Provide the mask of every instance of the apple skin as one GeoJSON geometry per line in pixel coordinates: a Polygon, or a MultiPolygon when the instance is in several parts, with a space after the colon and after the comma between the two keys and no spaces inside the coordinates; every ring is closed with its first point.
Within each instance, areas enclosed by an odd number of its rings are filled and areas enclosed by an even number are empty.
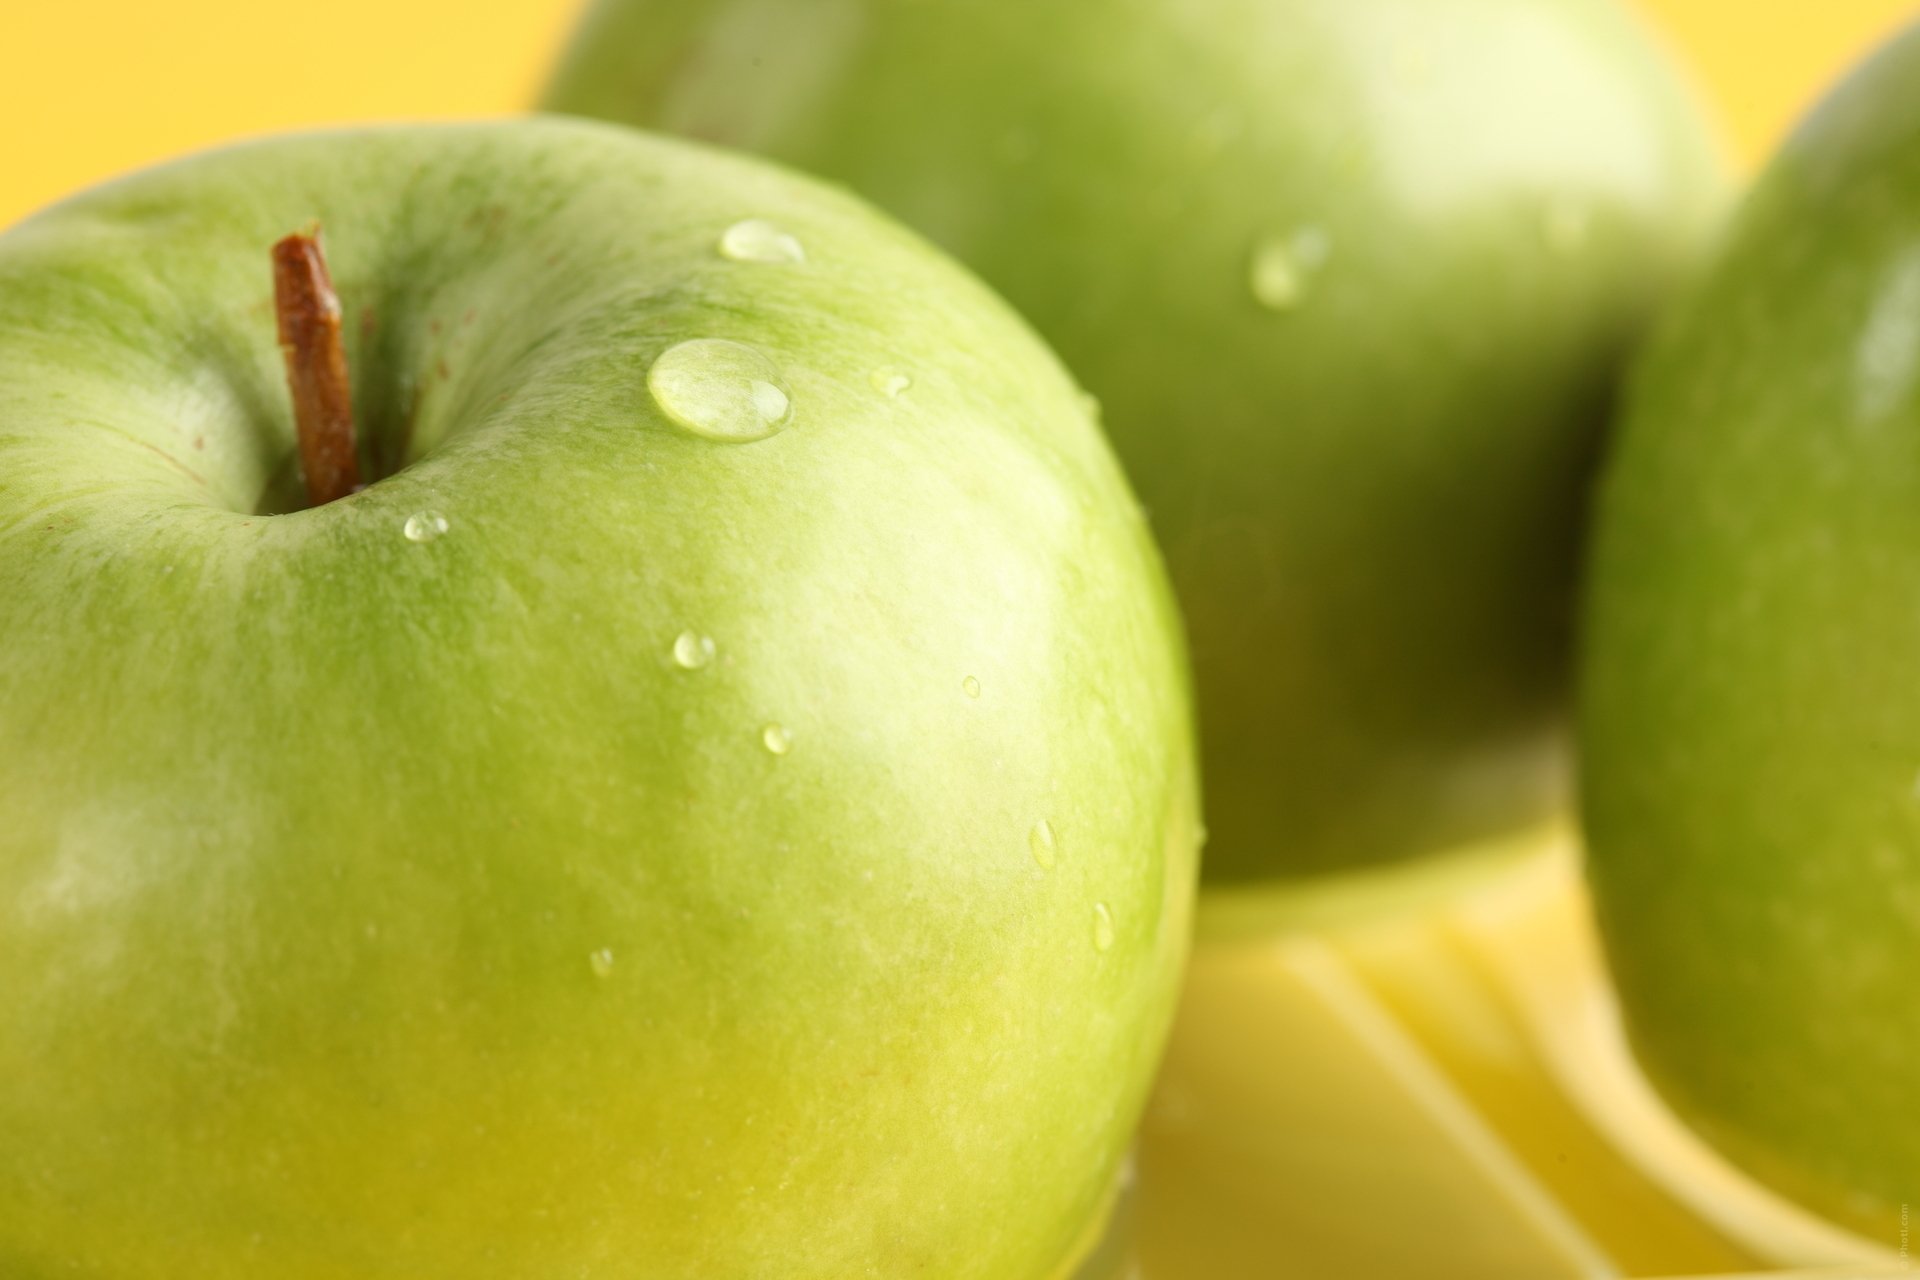
{"type": "Polygon", "coordinates": [[[1196,784],[1179,622],[1144,521],[1068,376],[1004,303],[925,244],[855,199],[761,162],[585,122],[524,122],[279,139],[183,162],[88,193],[0,237],[0,975],[0,1275],[108,1280],[744,1276],[1036,1277],[1058,1273],[1106,1201],[1159,1050],[1186,945],[1198,839],[1196,784]],[[293,449],[266,249],[317,217],[326,229],[374,484],[339,503],[272,516],[293,449]],[[672,426],[647,390],[653,359],[691,337],[750,343],[783,371],[794,421],[766,441],[726,445],[672,426]],[[805,263],[733,262],[715,244],[742,217],[769,218],[804,245],[805,263]],[[699,670],[672,657],[683,630],[716,642],[699,670]],[[427,542],[402,531],[427,511],[447,525],[427,542]],[[913,379],[896,397],[875,383],[881,365],[913,379]],[[1040,821],[1053,832],[1050,868],[1032,850],[1040,821]]]}
{"type": "Polygon", "coordinates": [[[1648,1076],[1678,1112],[1729,1156],[1770,1184],[1885,1244],[1897,1239],[1903,1206],[1920,1199],[1920,1017],[1912,967],[1920,951],[1920,692],[1906,664],[1920,648],[1920,380],[1920,30],[1916,28],[1850,80],[1796,133],[1759,183],[1705,279],[1684,298],[1635,373],[1627,416],[1599,503],[1581,679],[1582,781],[1596,907],[1631,1041],[1648,1076]]]}
{"type": "MultiPolygon", "coordinates": [[[[970,264],[1029,318],[1103,404],[1106,425],[1149,511],[1186,614],[1196,667],[1210,838],[1203,872],[1212,886],[1252,885],[1399,859],[1503,834],[1552,815],[1564,804],[1570,598],[1585,488],[1618,361],[1710,221],[1720,194],[1719,162],[1695,107],[1641,26],[1613,0],[875,0],[598,0],[555,75],[545,105],[753,149],[852,186],[970,264]],[[1262,305],[1250,285],[1258,246],[1298,238],[1302,284],[1292,304],[1262,305]]],[[[1265,290],[1287,293],[1283,255],[1265,290]]]]}

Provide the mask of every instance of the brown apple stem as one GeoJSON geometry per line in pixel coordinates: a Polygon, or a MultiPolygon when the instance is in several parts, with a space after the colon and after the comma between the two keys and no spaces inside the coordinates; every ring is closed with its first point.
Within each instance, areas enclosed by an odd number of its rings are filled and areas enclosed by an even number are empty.
{"type": "Polygon", "coordinates": [[[353,426],[350,386],[342,337],[342,310],[329,274],[316,225],[310,232],[290,235],[275,244],[272,249],[279,342],[284,356],[296,423],[298,448],[310,506],[319,506],[351,494],[360,487],[353,426]]]}

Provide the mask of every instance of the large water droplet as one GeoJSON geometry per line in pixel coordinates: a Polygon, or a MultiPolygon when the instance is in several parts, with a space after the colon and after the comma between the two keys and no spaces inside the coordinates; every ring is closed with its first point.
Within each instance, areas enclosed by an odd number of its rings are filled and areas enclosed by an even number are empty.
{"type": "Polygon", "coordinates": [[[1106,952],[1113,946],[1115,939],[1115,925],[1111,911],[1106,903],[1099,903],[1094,906],[1093,919],[1093,942],[1097,951],[1106,952]]]}
{"type": "Polygon", "coordinates": [[[448,532],[450,526],[447,518],[436,510],[425,510],[409,516],[403,526],[403,534],[410,541],[417,543],[430,543],[448,532]]]}
{"type": "Polygon", "coordinates": [[[912,386],[913,381],[910,375],[892,367],[882,367],[871,374],[870,381],[875,388],[890,397],[898,397],[912,386]]]}
{"type": "Polygon", "coordinates": [[[672,650],[673,659],[677,665],[686,670],[697,670],[705,667],[713,660],[717,648],[714,640],[710,637],[700,635],[692,631],[685,631],[675,639],[672,650]]]}
{"type": "Polygon", "coordinates": [[[776,723],[771,723],[762,728],[761,741],[767,751],[777,756],[783,756],[789,752],[791,745],[791,735],[785,727],[776,723]]]}
{"type": "Polygon", "coordinates": [[[1308,225],[1283,235],[1265,237],[1256,244],[1250,261],[1249,286],[1256,302],[1267,310],[1286,311],[1300,306],[1309,297],[1313,279],[1324,266],[1331,254],[1331,241],[1324,229],[1308,225]]]}
{"type": "Polygon", "coordinates": [[[653,400],[674,424],[702,438],[731,443],[746,443],[766,439],[789,425],[792,417],[792,401],[776,367],[765,355],[750,346],[723,339],[693,339],[670,348],[656,360],[646,377],[653,400]]]}
{"type": "Polygon", "coordinates": [[[1029,846],[1035,862],[1043,869],[1050,869],[1055,865],[1056,855],[1056,839],[1054,831],[1049,821],[1041,818],[1031,829],[1029,835],[1029,846]]]}
{"type": "Polygon", "coordinates": [[[967,675],[962,682],[962,689],[967,697],[976,699],[980,696],[981,688],[979,680],[971,675],[967,675]]]}
{"type": "Polygon", "coordinates": [[[596,977],[605,978],[609,976],[614,966],[614,955],[610,949],[603,948],[593,951],[589,958],[590,967],[596,977]]]}
{"type": "Polygon", "coordinates": [[[806,261],[804,248],[798,239],[775,224],[755,217],[738,222],[727,228],[721,237],[718,246],[721,255],[731,260],[767,264],[797,264],[806,261]]]}

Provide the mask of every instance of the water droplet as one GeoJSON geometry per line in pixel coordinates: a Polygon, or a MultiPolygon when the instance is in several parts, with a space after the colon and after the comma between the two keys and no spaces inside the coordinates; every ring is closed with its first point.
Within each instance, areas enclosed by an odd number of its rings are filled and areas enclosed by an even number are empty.
{"type": "Polygon", "coordinates": [[[806,261],[805,249],[797,238],[771,222],[757,218],[740,221],[727,228],[717,245],[722,256],[735,261],[769,264],[798,264],[806,261]]]}
{"type": "Polygon", "coordinates": [[[747,443],[769,438],[791,423],[792,402],[775,366],[759,351],[743,344],[721,339],[695,339],[677,344],[659,356],[647,374],[647,384],[654,401],[673,423],[697,436],[726,443],[747,443]]]}
{"type": "Polygon", "coordinates": [[[438,511],[426,510],[409,516],[403,526],[404,537],[415,543],[429,543],[448,532],[450,526],[447,518],[438,511]]]}
{"type": "Polygon", "coordinates": [[[593,951],[588,959],[594,976],[605,978],[609,976],[614,966],[614,955],[610,949],[603,948],[593,951]]]}
{"type": "Polygon", "coordinates": [[[1283,235],[1266,237],[1256,244],[1251,259],[1249,286],[1257,303],[1268,310],[1285,311],[1296,308],[1308,298],[1313,278],[1326,263],[1331,253],[1331,241],[1324,229],[1308,225],[1283,235]]]}
{"type": "Polygon", "coordinates": [[[791,735],[785,727],[775,722],[764,726],[761,735],[761,740],[766,750],[774,755],[779,756],[787,754],[791,746],[791,735]]]}
{"type": "Polygon", "coordinates": [[[1050,869],[1055,865],[1056,855],[1056,839],[1054,831],[1049,821],[1044,818],[1035,823],[1030,832],[1029,843],[1034,860],[1042,869],[1050,869]]]}
{"type": "Polygon", "coordinates": [[[1094,906],[1093,919],[1093,939],[1096,950],[1106,952],[1113,946],[1115,939],[1115,927],[1112,914],[1106,903],[1099,903],[1094,906]]]}
{"type": "Polygon", "coordinates": [[[716,642],[710,637],[700,635],[692,631],[685,631],[675,639],[672,649],[672,655],[676,664],[685,670],[697,670],[705,667],[712,661],[716,653],[716,642]]]}
{"type": "Polygon", "coordinates": [[[898,397],[914,384],[911,376],[890,366],[878,369],[871,376],[870,381],[875,388],[890,397],[898,397]]]}
{"type": "Polygon", "coordinates": [[[1591,215],[1586,207],[1570,199],[1560,199],[1549,204],[1542,218],[1542,236],[1549,250],[1560,255],[1572,255],[1583,249],[1588,242],[1591,230],[1591,215]]]}
{"type": "Polygon", "coordinates": [[[967,697],[976,699],[980,696],[981,688],[980,683],[976,677],[969,675],[962,680],[962,689],[967,697]]]}
{"type": "Polygon", "coordinates": [[[1085,416],[1093,422],[1097,424],[1102,421],[1103,413],[1103,407],[1098,397],[1089,392],[1082,390],[1078,397],[1080,406],[1085,416]]]}

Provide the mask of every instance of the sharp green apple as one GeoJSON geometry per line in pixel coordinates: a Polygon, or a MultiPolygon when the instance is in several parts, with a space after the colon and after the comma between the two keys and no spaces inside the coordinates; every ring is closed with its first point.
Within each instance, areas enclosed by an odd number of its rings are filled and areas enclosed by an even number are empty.
{"type": "Polygon", "coordinates": [[[1066,1268],[1107,1199],[1158,1052],[1185,948],[1199,827],[1180,627],[1148,530],[1072,380],[1017,316],[976,280],[860,201],[762,162],[583,122],[522,122],[275,139],[178,163],[79,196],[0,237],[0,1273],[12,1280],[464,1280],[491,1277],[1051,1277],[1066,1268]],[[309,332],[338,333],[360,442],[334,502],[304,501],[294,411],[331,405],[309,332]],[[274,242],[319,222],[335,297],[277,302],[274,242]]]}
{"type": "Polygon", "coordinates": [[[1848,81],[1794,136],[1759,183],[1709,273],[1684,299],[1635,374],[1628,417],[1599,502],[1582,681],[1583,792],[1600,922],[1634,1048],[1653,1084],[1708,1140],[1760,1178],[1891,1247],[1920,1193],[1920,1007],[1913,998],[1920,930],[1920,689],[1905,663],[1920,647],[1920,29],[1848,81]]]}
{"type": "Polygon", "coordinates": [[[1612,0],[597,0],[551,84],[547,105],[753,148],[848,184],[957,254],[1026,314],[1096,397],[1165,551],[1192,637],[1210,829],[1205,872],[1214,887],[1268,884],[1498,837],[1552,815],[1564,801],[1568,612],[1583,494],[1618,360],[1709,222],[1719,191],[1716,153],[1692,101],[1644,30],[1612,0]]]}

